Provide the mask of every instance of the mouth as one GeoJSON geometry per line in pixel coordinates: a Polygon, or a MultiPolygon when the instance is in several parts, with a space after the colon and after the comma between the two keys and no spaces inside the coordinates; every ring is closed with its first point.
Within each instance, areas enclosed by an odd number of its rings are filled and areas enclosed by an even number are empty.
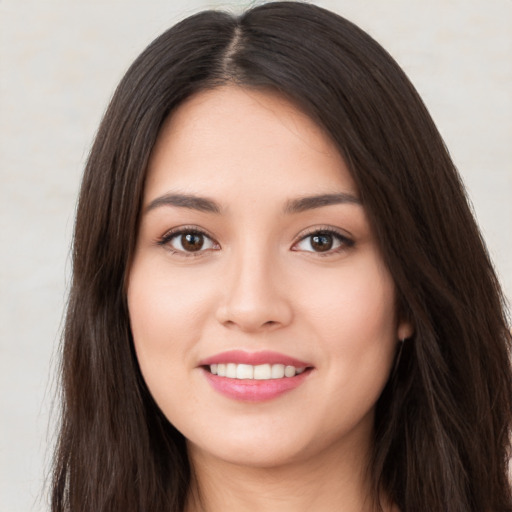
{"type": "Polygon", "coordinates": [[[302,385],[315,368],[310,364],[285,355],[267,351],[252,353],[241,351],[229,351],[201,361],[200,366],[207,380],[214,390],[231,399],[246,402],[260,402],[273,399],[302,385]]]}
{"type": "Polygon", "coordinates": [[[268,380],[290,378],[301,374],[310,367],[304,366],[296,367],[292,365],[276,364],[262,364],[258,365],[227,363],[218,363],[204,366],[203,368],[208,371],[213,375],[234,379],[245,380],[268,380]]]}

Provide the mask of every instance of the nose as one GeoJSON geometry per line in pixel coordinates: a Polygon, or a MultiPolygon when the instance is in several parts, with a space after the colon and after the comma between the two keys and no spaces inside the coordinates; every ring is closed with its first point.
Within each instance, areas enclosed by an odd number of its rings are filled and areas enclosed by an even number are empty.
{"type": "Polygon", "coordinates": [[[266,254],[257,254],[253,253],[238,256],[230,265],[221,299],[216,314],[217,320],[226,327],[246,332],[255,332],[271,331],[286,326],[292,321],[293,313],[291,301],[279,270],[280,265],[274,261],[266,254]]]}

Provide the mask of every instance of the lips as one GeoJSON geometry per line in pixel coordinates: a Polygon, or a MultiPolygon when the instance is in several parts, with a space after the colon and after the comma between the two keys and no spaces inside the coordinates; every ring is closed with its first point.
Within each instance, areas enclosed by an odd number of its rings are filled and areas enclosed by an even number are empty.
{"type": "Polygon", "coordinates": [[[199,366],[203,369],[205,377],[214,390],[229,398],[240,401],[256,402],[270,400],[296,388],[304,382],[313,368],[311,364],[286,355],[268,351],[253,353],[242,351],[227,351],[201,361],[199,366]]]}
{"type": "Polygon", "coordinates": [[[269,351],[263,351],[251,353],[239,350],[233,350],[217,354],[213,356],[203,360],[198,364],[201,366],[208,366],[214,364],[225,364],[229,363],[253,365],[253,366],[265,364],[281,364],[285,366],[293,366],[297,368],[304,367],[304,368],[313,366],[306,362],[280,353],[269,351]]]}

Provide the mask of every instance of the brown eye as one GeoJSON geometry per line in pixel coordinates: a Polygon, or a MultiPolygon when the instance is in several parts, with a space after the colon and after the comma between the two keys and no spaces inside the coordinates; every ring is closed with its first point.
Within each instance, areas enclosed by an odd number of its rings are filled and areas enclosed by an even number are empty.
{"type": "Polygon", "coordinates": [[[336,253],[353,246],[354,245],[354,241],[340,233],[328,230],[318,230],[304,237],[293,246],[292,250],[299,251],[317,253],[336,253]]]}
{"type": "Polygon", "coordinates": [[[181,245],[184,251],[193,252],[198,251],[202,249],[204,244],[204,236],[200,233],[186,233],[181,235],[181,245]]]}
{"type": "Polygon", "coordinates": [[[333,235],[326,233],[316,234],[312,236],[310,243],[313,250],[318,252],[322,252],[327,251],[331,249],[333,245],[333,235]]]}
{"type": "Polygon", "coordinates": [[[172,232],[166,235],[159,241],[159,245],[166,246],[172,249],[173,252],[178,253],[182,253],[191,255],[193,253],[200,253],[210,249],[219,249],[218,244],[205,234],[199,231],[186,229],[172,232]]]}

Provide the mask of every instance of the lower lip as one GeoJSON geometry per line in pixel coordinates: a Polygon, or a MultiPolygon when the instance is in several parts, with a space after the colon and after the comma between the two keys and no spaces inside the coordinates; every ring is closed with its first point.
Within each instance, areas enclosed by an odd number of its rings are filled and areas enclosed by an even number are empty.
{"type": "Polygon", "coordinates": [[[270,400],[278,397],[285,393],[294,389],[301,385],[310,374],[311,369],[307,369],[302,373],[293,377],[286,377],[278,379],[262,380],[249,380],[220,377],[211,373],[205,369],[203,369],[205,376],[212,387],[221,394],[231,399],[249,402],[261,402],[270,400]]]}

